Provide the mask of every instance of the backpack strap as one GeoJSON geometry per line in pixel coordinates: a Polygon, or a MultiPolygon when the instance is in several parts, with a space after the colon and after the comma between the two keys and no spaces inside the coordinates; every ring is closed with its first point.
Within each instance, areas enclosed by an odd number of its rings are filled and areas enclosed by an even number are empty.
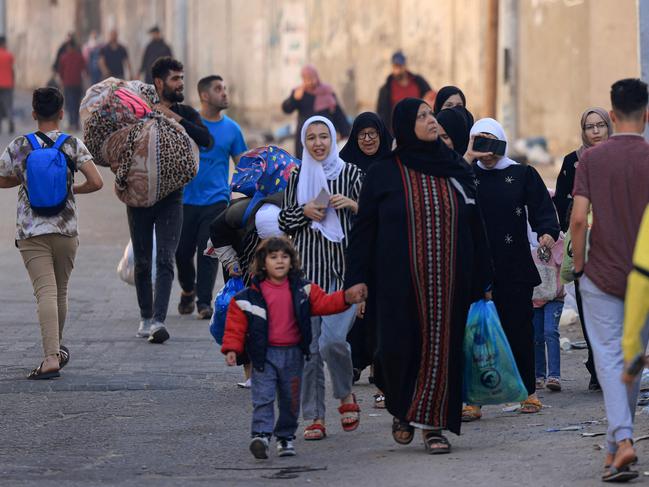
{"type": "Polygon", "coordinates": [[[53,144],[53,148],[60,150],[61,150],[62,145],[71,137],[67,134],[61,133],[58,137],[54,145],[53,144]]]}
{"type": "Polygon", "coordinates": [[[25,136],[30,143],[32,150],[37,150],[41,148],[41,146],[36,137],[34,133],[29,133],[31,134],[26,134],[25,136]]]}

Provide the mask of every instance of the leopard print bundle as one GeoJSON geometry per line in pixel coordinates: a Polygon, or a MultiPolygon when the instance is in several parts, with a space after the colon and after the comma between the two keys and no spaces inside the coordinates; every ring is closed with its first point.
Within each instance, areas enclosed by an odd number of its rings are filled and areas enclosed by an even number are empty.
{"type": "Polygon", "coordinates": [[[112,171],[116,174],[115,191],[119,199],[131,207],[146,207],[151,206],[172,192],[185,186],[198,172],[198,148],[179,124],[156,111],[152,117],[143,122],[118,130],[107,139],[103,145],[102,154],[103,159],[109,162],[112,171]]]}
{"type": "Polygon", "coordinates": [[[154,110],[157,98],[154,87],[140,82],[126,82],[111,78],[89,88],[82,104],[82,114],[85,143],[98,165],[110,167],[115,174],[115,191],[119,199],[131,207],[149,207],[172,192],[185,186],[197,174],[199,153],[198,148],[179,123],[154,110]],[[127,89],[146,102],[154,111],[140,119],[113,93],[119,88],[127,89]]]}

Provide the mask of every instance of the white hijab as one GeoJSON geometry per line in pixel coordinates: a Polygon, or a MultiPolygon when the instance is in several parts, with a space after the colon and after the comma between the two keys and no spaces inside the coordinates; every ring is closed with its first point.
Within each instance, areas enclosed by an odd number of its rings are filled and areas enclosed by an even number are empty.
{"type": "Polygon", "coordinates": [[[488,133],[498,138],[498,139],[506,142],[505,154],[497,163],[494,167],[490,168],[483,165],[481,161],[477,163],[480,168],[484,170],[501,170],[513,165],[520,164],[506,156],[508,153],[508,144],[506,136],[500,123],[492,118],[484,118],[477,121],[470,130],[470,135],[476,135],[480,133],[488,133]]]}
{"type": "MultiPolygon", "coordinates": [[[[297,201],[299,205],[303,205],[315,199],[323,189],[329,193],[328,180],[336,180],[346,164],[338,155],[335,129],[330,120],[321,116],[313,116],[306,120],[301,131],[301,142],[304,147],[297,188],[297,201]],[[317,161],[311,156],[306,148],[306,132],[308,127],[316,121],[325,124],[328,128],[331,140],[331,146],[327,157],[322,161],[317,161]]],[[[335,210],[330,205],[325,212],[325,218],[319,222],[313,221],[311,225],[313,229],[321,232],[326,239],[335,242],[341,242],[344,237],[342,226],[335,210]]]]}

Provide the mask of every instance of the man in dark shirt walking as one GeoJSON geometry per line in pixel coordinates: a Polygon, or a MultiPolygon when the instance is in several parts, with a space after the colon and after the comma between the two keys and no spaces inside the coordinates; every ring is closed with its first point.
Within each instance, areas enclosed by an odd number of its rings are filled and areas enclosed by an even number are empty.
{"type": "MultiPolygon", "coordinates": [[[[134,253],[135,273],[135,283],[141,319],[136,336],[146,338],[151,343],[162,343],[170,337],[164,325],[168,307],[174,275],[175,255],[182,229],[183,216],[182,189],[173,192],[150,207],[127,207],[129,226],[134,253]],[[156,238],[156,280],[154,293],[151,280],[151,261],[154,230],[156,238]]],[[[164,57],[157,60],[152,67],[153,82],[161,102],[153,108],[168,117],[178,122],[198,146],[207,147],[212,144],[212,137],[202,122],[199,113],[188,105],[184,105],[184,68],[182,63],[170,57],[164,57]]]]}
{"type": "Polygon", "coordinates": [[[101,49],[100,54],[99,65],[104,77],[104,78],[113,77],[121,79],[125,79],[125,74],[124,65],[126,65],[129,77],[133,75],[126,48],[118,42],[118,34],[116,30],[112,30],[109,35],[109,42],[101,49]]]}
{"type": "Polygon", "coordinates": [[[432,89],[426,80],[420,75],[411,73],[407,68],[406,63],[406,57],[402,51],[396,51],[392,56],[392,72],[388,77],[385,83],[381,88],[379,92],[377,106],[377,113],[382,119],[390,131],[392,130],[392,112],[395,105],[401,100],[409,97],[425,99],[432,108],[436,94],[432,89]]]}
{"type": "Polygon", "coordinates": [[[151,40],[145,49],[139,73],[141,79],[143,77],[145,82],[149,84],[153,84],[153,79],[151,69],[156,60],[162,57],[172,57],[172,51],[169,45],[164,40],[158,26],[154,26],[148,31],[151,36],[151,40]]]}

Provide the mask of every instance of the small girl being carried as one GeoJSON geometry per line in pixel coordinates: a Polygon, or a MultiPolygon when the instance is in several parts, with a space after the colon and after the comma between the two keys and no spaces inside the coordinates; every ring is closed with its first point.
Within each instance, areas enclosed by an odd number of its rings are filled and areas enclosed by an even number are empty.
{"type": "Polygon", "coordinates": [[[350,304],[362,302],[366,297],[349,292],[340,291],[327,295],[320,287],[303,279],[297,254],[288,238],[274,237],[263,242],[256,252],[253,265],[254,276],[249,287],[237,294],[231,302],[228,310],[222,348],[227,364],[233,367],[236,363],[236,356],[246,350],[252,362],[251,390],[253,405],[250,450],[257,459],[268,459],[269,443],[273,433],[277,440],[278,456],[294,456],[295,452],[292,442],[295,437],[301,403],[301,387],[304,358],[309,358],[309,346],[311,342],[311,316],[331,315],[340,313],[348,308],[350,304]],[[277,394],[279,415],[276,425],[274,405],[277,394]]]}

